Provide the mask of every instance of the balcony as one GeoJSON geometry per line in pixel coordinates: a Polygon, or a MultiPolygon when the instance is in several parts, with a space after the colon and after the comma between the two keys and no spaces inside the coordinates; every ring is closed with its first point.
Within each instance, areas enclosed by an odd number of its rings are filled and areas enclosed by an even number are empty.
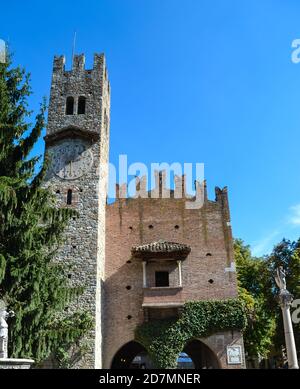
{"type": "Polygon", "coordinates": [[[179,307],[183,305],[182,291],[182,287],[178,286],[179,287],[147,287],[143,288],[143,302],[142,304],[143,308],[166,308],[179,307]]]}
{"type": "Polygon", "coordinates": [[[180,307],[184,304],[182,292],[182,263],[190,253],[191,249],[188,245],[180,243],[162,240],[134,247],[131,249],[132,257],[141,262],[143,271],[143,299],[142,306],[144,310],[146,320],[148,320],[149,311],[155,311],[163,315],[168,314],[168,311],[174,311],[178,312],[180,307]]]}

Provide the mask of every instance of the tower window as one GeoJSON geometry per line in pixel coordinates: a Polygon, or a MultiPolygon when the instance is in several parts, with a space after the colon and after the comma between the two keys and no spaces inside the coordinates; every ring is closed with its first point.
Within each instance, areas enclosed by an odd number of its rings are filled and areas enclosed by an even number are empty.
{"type": "Polygon", "coordinates": [[[67,192],[67,205],[71,205],[72,203],[72,191],[70,188],[67,192]]]}
{"type": "Polygon", "coordinates": [[[155,272],[155,286],[158,287],[168,287],[169,285],[169,272],[165,271],[159,271],[155,272]]]}
{"type": "Polygon", "coordinates": [[[108,135],[108,118],[106,108],[104,111],[104,125],[106,136],[108,135]]]}
{"type": "Polygon", "coordinates": [[[86,98],[84,96],[80,96],[78,100],[78,108],[77,113],[80,114],[85,114],[86,102],[86,98]]]}
{"type": "Polygon", "coordinates": [[[74,98],[72,96],[68,96],[70,97],[67,97],[66,102],[66,115],[73,115],[74,111],[74,98]]]}

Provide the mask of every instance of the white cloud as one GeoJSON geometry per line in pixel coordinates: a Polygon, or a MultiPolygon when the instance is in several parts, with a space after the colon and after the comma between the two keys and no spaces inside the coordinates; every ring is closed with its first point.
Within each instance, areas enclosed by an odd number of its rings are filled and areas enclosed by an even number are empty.
{"type": "Polygon", "coordinates": [[[276,243],[276,239],[277,239],[280,233],[280,231],[279,230],[275,230],[270,233],[261,239],[255,242],[252,246],[252,255],[258,257],[268,254],[272,251],[273,247],[276,243]]]}
{"type": "Polygon", "coordinates": [[[289,211],[287,215],[280,225],[277,226],[277,229],[272,230],[272,231],[256,241],[251,245],[252,249],[252,255],[259,257],[270,253],[275,245],[279,242],[278,239],[282,239],[285,236],[291,239],[297,239],[297,237],[294,237],[295,229],[294,227],[300,227],[300,203],[296,204],[296,205],[289,207],[289,211]]]}
{"type": "Polygon", "coordinates": [[[300,204],[297,204],[297,205],[290,207],[291,214],[289,215],[288,219],[288,223],[293,225],[296,226],[300,226],[300,204]]]}

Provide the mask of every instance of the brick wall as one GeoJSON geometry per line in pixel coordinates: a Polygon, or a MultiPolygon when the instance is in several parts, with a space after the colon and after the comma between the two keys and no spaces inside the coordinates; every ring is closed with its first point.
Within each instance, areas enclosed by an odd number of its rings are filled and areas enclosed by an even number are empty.
{"type": "MultiPolygon", "coordinates": [[[[121,346],[134,339],[134,330],[144,319],[142,303],[150,300],[148,291],[144,300],[143,291],[143,278],[141,259],[131,258],[131,247],[163,239],[169,241],[187,244],[191,247],[191,251],[186,260],[182,261],[182,290],[176,292],[182,302],[194,300],[224,299],[237,297],[237,283],[235,273],[225,272],[225,267],[229,267],[234,260],[233,255],[231,227],[226,188],[222,190],[216,187],[216,201],[210,201],[206,198],[202,208],[193,210],[185,208],[185,199],[140,198],[132,199],[119,199],[115,202],[107,206],[106,221],[106,247],[105,288],[104,367],[109,369],[113,357],[121,346]],[[132,286],[129,290],[125,286],[132,286]]],[[[177,283],[176,265],[170,277],[170,286],[177,283]]],[[[165,301],[164,292],[156,291],[157,303],[165,301]]],[[[149,265],[148,280],[152,282],[150,268],[156,267],[155,262],[149,265]]],[[[164,265],[158,264],[156,269],[160,270],[164,265]]],[[[233,338],[240,337],[240,333],[233,338]]]]}

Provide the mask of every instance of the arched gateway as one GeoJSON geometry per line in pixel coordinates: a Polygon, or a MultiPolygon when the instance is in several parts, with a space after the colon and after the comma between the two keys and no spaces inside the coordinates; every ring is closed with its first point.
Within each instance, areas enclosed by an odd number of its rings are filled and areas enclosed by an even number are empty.
{"type": "Polygon", "coordinates": [[[190,358],[192,361],[194,369],[216,369],[221,368],[220,362],[214,352],[204,343],[197,339],[195,339],[188,342],[183,350],[190,358]]]}
{"type": "Polygon", "coordinates": [[[112,362],[111,367],[113,369],[147,368],[151,368],[152,364],[150,358],[148,357],[147,350],[139,343],[135,341],[130,341],[120,348],[115,355],[112,362]]]}
{"type": "MultiPolygon", "coordinates": [[[[214,352],[204,343],[197,339],[193,339],[187,343],[183,350],[183,352],[178,355],[177,368],[182,369],[188,368],[201,369],[216,369],[220,368],[220,362],[214,352]]],[[[111,368],[114,369],[143,369],[155,368],[145,348],[139,343],[135,341],[130,341],[122,346],[115,355],[112,361],[111,368]]]]}

